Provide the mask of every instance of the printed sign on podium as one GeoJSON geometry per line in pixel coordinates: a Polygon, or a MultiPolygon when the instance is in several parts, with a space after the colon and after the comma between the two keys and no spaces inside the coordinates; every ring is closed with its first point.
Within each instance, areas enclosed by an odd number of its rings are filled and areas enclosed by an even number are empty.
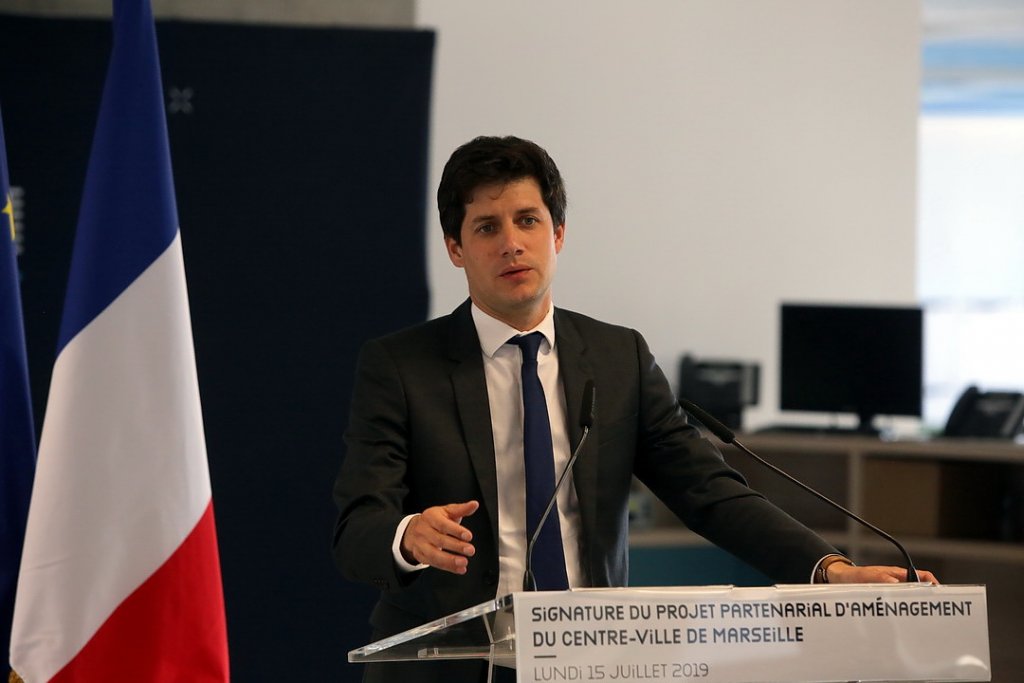
{"type": "Polygon", "coordinates": [[[561,593],[524,593],[514,595],[517,641],[519,683],[562,681],[726,682],[779,681],[990,681],[985,588],[898,584],[842,586],[786,586],[759,588],[715,587],[581,591],[561,593]]]}

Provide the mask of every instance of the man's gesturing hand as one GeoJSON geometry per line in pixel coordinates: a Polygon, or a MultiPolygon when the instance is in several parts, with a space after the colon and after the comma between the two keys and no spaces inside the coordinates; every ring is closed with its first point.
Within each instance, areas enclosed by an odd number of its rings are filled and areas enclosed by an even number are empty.
{"type": "Polygon", "coordinates": [[[428,508],[410,521],[406,528],[401,541],[401,551],[406,560],[414,564],[420,563],[457,574],[466,574],[469,558],[475,554],[475,547],[470,543],[473,534],[461,524],[462,519],[475,513],[479,507],[478,501],[470,501],[463,503],[456,503],[428,508]]]}

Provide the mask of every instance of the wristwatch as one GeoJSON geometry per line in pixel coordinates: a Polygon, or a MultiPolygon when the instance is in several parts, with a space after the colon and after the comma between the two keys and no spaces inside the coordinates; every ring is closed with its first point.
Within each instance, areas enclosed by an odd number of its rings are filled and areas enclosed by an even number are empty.
{"type": "Polygon", "coordinates": [[[840,562],[848,565],[853,566],[853,562],[844,556],[835,554],[826,557],[820,562],[815,572],[815,583],[828,584],[829,582],[827,571],[828,567],[837,562],[840,562]]]}

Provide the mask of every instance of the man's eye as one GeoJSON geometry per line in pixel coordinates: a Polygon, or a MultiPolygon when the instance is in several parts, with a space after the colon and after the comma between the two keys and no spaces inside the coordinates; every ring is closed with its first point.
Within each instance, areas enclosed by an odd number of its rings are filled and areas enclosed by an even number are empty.
{"type": "Polygon", "coordinates": [[[478,232],[483,233],[490,233],[494,232],[495,228],[494,224],[481,224],[477,229],[478,232]]]}
{"type": "Polygon", "coordinates": [[[530,226],[535,225],[538,221],[537,217],[530,216],[526,216],[521,219],[521,223],[526,226],[530,226]]]}

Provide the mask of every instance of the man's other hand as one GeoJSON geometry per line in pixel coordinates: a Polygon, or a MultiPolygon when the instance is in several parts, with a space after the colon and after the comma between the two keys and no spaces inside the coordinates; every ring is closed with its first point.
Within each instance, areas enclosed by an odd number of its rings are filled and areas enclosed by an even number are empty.
{"type": "Polygon", "coordinates": [[[474,555],[475,549],[472,543],[472,533],[460,524],[462,519],[475,513],[479,507],[477,500],[428,508],[410,521],[406,528],[400,544],[402,554],[408,562],[415,564],[425,564],[446,571],[461,575],[466,573],[468,565],[468,558],[474,555]]]}
{"type": "MultiPolygon", "coordinates": [[[[907,570],[901,567],[887,566],[860,566],[850,565],[840,562],[834,562],[827,567],[828,583],[892,583],[905,582],[907,578],[907,570]]],[[[925,570],[917,569],[919,581],[937,585],[940,583],[931,572],[925,570]]]]}

